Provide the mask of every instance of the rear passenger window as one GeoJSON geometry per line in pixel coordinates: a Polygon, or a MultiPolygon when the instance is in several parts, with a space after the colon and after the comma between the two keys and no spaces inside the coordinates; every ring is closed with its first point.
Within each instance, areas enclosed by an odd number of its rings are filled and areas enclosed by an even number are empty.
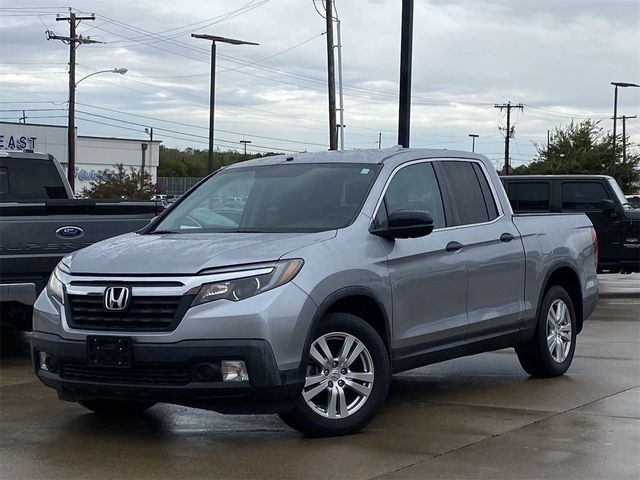
{"type": "Polygon", "coordinates": [[[564,182],[562,185],[562,210],[581,211],[598,211],[602,209],[602,199],[609,199],[607,192],[602,184],[597,182],[564,182]]]}
{"type": "Polygon", "coordinates": [[[550,208],[550,184],[547,182],[509,182],[507,185],[507,192],[512,207],[515,212],[548,212],[550,208]]]}
{"type": "Polygon", "coordinates": [[[494,197],[488,182],[484,173],[482,169],[478,163],[472,163],[473,167],[477,177],[480,184],[490,220],[497,218],[499,214],[494,197]]]}
{"type": "MultiPolygon", "coordinates": [[[[447,190],[450,195],[450,204],[454,219],[453,225],[466,225],[486,222],[497,216],[495,203],[491,203],[487,206],[481,183],[472,162],[458,161],[440,161],[444,175],[444,180],[447,184],[447,190]]],[[[485,175],[480,170],[481,178],[485,175]]]]}
{"type": "MultiPolygon", "coordinates": [[[[432,215],[435,229],[445,227],[444,209],[440,189],[431,163],[419,163],[402,168],[396,173],[386,191],[383,204],[380,210],[386,206],[386,213],[390,214],[399,210],[418,210],[427,211],[432,215]]],[[[381,221],[381,212],[379,211],[376,219],[377,223],[381,221]]]]}

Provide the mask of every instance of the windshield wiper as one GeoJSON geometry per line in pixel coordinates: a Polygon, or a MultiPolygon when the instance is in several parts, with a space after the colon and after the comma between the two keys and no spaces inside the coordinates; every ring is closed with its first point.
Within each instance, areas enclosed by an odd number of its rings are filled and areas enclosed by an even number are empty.
{"type": "Polygon", "coordinates": [[[152,230],[152,231],[145,233],[148,234],[178,234],[182,233],[182,232],[175,230],[152,230]]]}

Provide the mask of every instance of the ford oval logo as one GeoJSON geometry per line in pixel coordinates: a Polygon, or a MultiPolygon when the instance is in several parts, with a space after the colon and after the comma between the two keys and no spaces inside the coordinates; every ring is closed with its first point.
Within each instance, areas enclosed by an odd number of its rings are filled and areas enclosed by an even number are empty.
{"type": "Polygon", "coordinates": [[[75,226],[64,226],[56,229],[56,234],[58,237],[66,239],[71,238],[78,238],[84,235],[84,232],[82,228],[75,226]]]}

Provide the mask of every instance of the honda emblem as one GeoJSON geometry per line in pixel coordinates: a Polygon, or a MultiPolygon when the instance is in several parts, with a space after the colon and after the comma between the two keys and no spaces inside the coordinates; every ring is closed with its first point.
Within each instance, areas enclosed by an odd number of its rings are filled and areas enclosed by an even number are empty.
{"type": "Polygon", "coordinates": [[[130,303],[131,291],[129,287],[121,287],[109,287],[105,290],[104,297],[104,306],[106,310],[113,311],[123,311],[127,309],[130,303]]]}

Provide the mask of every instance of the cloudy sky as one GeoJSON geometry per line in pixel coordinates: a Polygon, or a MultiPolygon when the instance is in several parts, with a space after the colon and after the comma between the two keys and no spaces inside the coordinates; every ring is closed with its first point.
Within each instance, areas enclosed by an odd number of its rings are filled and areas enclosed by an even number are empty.
{"type": "MultiPolygon", "coordinates": [[[[145,138],[144,127],[154,127],[154,136],[168,146],[206,148],[207,142],[210,42],[190,38],[190,33],[206,33],[257,42],[260,46],[218,46],[216,109],[216,144],[220,149],[239,148],[241,139],[251,140],[249,151],[296,151],[327,149],[326,41],[324,20],[317,14],[312,0],[103,0],[79,0],[71,6],[77,14],[95,13],[96,20],[82,22],[78,32],[105,43],[81,46],[78,51],[77,79],[96,71],[118,67],[129,69],[127,75],[100,74],[83,81],[77,89],[78,134],[145,138]]],[[[605,130],[612,128],[613,80],[640,83],[640,0],[448,0],[415,0],[411,146],[471,150],[470,133],[480,134],[475,149],[499,163],[503,157],[504,138],[498,128],[506,120],[493,104],[509,102],[525,104],[524,111],[513,113],[516,131],[511,149],[514,166],[532,160],[536,143],[546,142],[547,130],[589,117],[601,121],[605,130]]],[[[377,148],[379,132],[383,147],[395,145],[397,138],[397,105],[401,1],[397,0],[335,0],[342,28],[346,148],[377,148]]],[[[46,41],[45,30],[68,36],[68,22],[56,20],[56,14],[67,15],[69,7],[47,0],[0,1],[0,119],[13,122],[22,114],[12,110],[27,110],[28,122],[65,125],[68,47],[58,41],[46,41]]],[[[619,91],[619,115],[639,115],[640,89],[626,88],[619,91]]],[[[640,144],[640,118],[627,123],[633,141],[640,144]]]]}

